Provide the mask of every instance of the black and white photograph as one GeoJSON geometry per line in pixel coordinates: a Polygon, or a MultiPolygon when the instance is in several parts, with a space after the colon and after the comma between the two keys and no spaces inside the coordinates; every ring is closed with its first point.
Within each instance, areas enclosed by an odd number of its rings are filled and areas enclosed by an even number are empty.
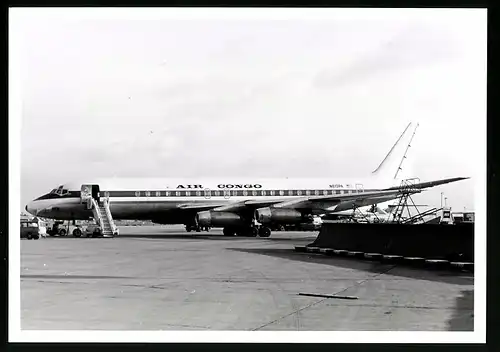
{"type": "Polygon", "coordinates": [[[13,342],[258,342],[484,342],[486,337],[486,116],[487,9],[433,8],[53,8],[9,8],[9,340],[13,342]]]}

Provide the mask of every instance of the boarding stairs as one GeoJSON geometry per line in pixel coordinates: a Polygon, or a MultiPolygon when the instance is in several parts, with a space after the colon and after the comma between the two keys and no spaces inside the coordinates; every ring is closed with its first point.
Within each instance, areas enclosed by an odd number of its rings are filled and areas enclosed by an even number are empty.
{"type": "Polygon", "coordinates": [[[108,199],[102,198],[99,202],[92,198],[91,200],[92,204],[92,209],[94,218],[101,229],[101,234],[105,237],[113,237],[118,234],[117,228],[113,220],[109,207],[109,203],[108,199]]]}

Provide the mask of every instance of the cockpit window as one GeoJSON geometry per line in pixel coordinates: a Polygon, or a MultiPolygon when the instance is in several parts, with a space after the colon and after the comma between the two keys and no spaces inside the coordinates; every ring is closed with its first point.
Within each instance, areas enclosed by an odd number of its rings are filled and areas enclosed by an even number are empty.
{"type": "Polygon", "coordinates": [[[57,189],[52,191],[51,193],[53,193],[61,196],[68,193],[68,190],[67,189],[63,189],[63,185],[62,185],[57,188],[57,189]]]}
{"type": "Polygon", "coordinates": [[[57,190],[58,189],[55,189],[51,190],[50,194],[55,194],[57,190]]]}

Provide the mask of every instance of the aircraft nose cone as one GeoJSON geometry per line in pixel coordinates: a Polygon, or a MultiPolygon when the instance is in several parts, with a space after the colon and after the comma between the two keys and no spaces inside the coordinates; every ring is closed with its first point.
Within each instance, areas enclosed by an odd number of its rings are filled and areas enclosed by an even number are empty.
{"type": "Polygon", "coordinates": [[[27,204],[25,208],[27,212],[31,214],[36,216],[38,214],[36,214],[37,212],[35,207],[34,207],[32,202],[28,204],[27,204]]]}

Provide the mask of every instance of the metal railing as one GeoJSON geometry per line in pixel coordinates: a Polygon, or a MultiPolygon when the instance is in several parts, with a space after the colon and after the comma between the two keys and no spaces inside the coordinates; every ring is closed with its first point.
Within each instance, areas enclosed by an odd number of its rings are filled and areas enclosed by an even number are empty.
{"type": "Polygon", "coordinates": [[[114,235],[115,232],[116,234],[117,229],[116,225],[114,223],[111,212],[109,208],[109,200],[106,198],[104,198],[103,203],[104,207],[107,217],[108,222],[114,235]]]}
{"type": "Polygon", "coordinates": [[[97,202],[94,198],[91,198],[93,213],[94,213],[94,217],[98,222],[98,223],[102,230],[103,228],[104,230],[104,223],[99,211],[99,206],[97,202]]]}

